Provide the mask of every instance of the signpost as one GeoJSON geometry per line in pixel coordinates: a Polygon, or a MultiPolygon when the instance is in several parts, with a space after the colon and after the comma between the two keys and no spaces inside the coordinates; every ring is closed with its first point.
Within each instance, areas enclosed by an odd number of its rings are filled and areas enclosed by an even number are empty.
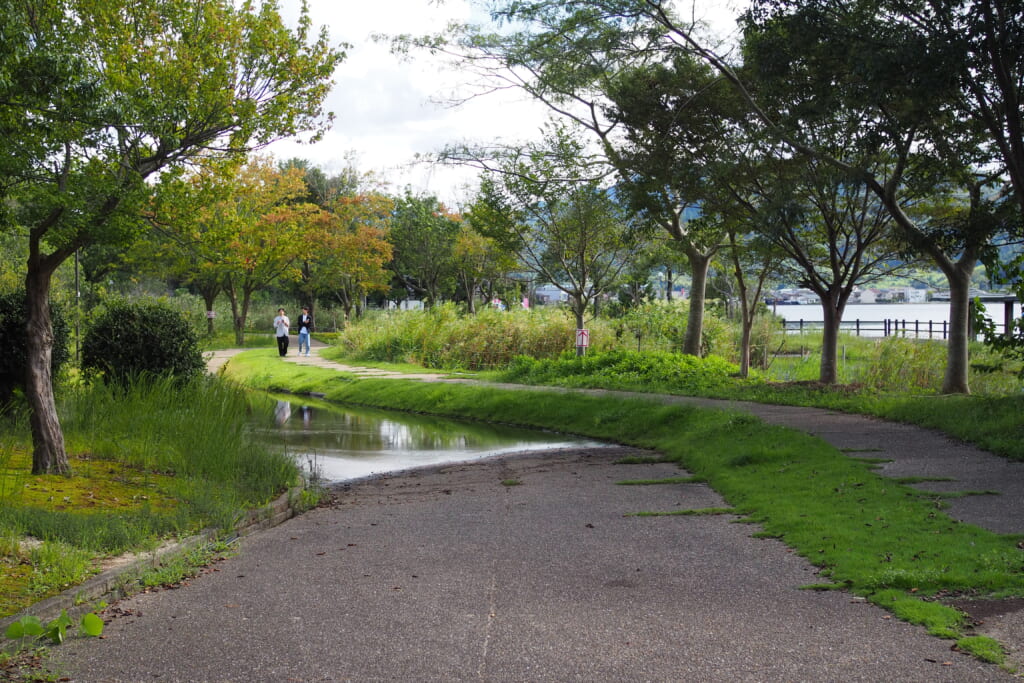
{"type": "Polygon", "coordinates": [[[590,335],[588,329],[576,329],[576,340],[577,356],[585,355],[586,349],[589,345],[589,339],[590,335]]]}

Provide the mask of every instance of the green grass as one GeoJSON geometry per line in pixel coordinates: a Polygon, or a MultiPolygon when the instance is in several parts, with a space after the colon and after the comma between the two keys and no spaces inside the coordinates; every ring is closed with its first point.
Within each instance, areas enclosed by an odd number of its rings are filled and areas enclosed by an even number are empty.
{"type": "Polygon", "coordinates": [[[618,351],[579,359],[566,356],[548,360],[518,359],[507,371],[494,375],[499,380],[519,383],[685,395],[710,398],[823,408],[872,416],[936,429],[1010,459],[1024,461],[1024,393],[997,395],[951,395],[883,393],[845,385],[825,386],[814,382],[781,384],[760,379],[741,379],[727,376],[721,359],[697,359],[669,354],[639,354],[618,351]]]}
{"type": "Polygon", "coordinates": [[[219,379],[206,378],[185,385],[166,380],[137,383],[126,391],[101,385],[80,385],[62,392],[59,407],[74,476],[31,476],[30,432],[18,410],[6,415],[0,437],[0,616],[12,614],[33,602],[77,584],[98,570],[100,559],[125,552],[152,549],[165,539],[191,534],[203,528],[230,529],[243,511],[262,505],[300,481],[297,465],[284,453],[272,452],[252,438],[245,427],[251,406],[248,392],[219,379]]]}
{"type": "MultiPolygon", "coordinates": [[[[233,332],[218,332],[213,337],[205,336],[201,338],[201,346],[204,351],[209,351],[239,348],[233,332]]],[[[273,334],[267,334],[247,333],[244,338],[244,343],[241,348],[257,348],[272,347],[276,349],[276,341],[273,334]]]]}
{"type": "MultiPolygon", "coordinates": [[[[511,392],[488,387],[387,380],[340,381],[330,370],[309,368],[300,389],[320,392],[331,401],[506,423],[569,432],[657,451],[701,479],[722,495],[732,512],[760,525],[764,534],[780,539],[818,568],[821,576],[856,594],[870,596],[902,617],[924,624],[934,633],[951,636],[961,633],[960,612],[920,599],[949,591],[994,596],[1024,596],[1024,560],[1017,545],[1021,537],[996,534],[949,518],[929,495],[873,473],[870,463],[846,456],[819,439],[789,429],[767,425],[749,414],[664,404],[655,400],[576,395],[571,402],[552,392],[526,390],[511,392]]],[[[260,388],[285,388],[272,362],[255,351],[238,356],[228,369],[235,379],[260,388]]]]}
{"type": "MultiPolygon", "coordinates": [[[[363,368],[385,370],[407,374],[436,374],[438,370],[426,368],[419,364],[366,360],[355,361],[347,357],[343,350],[337,347],[326,347],[319,352],[322,358],[344,364],[351,364],[363,368]]],[[[482,374],[478,371],[472,371],[463,370],[459,371],[452,371],[453,376],[471,376],[476,377],[482,374]]]]}
{"type": "Polygon", "coordinates": [[[982,636],[966,636],[957,640],[956,646],[958,650],[971,654],[976,657],[983,660],[994,664],[1001,665],[1005,662],[1006,654],[1004,648],[996,641],[990,637],[982,636]]]}

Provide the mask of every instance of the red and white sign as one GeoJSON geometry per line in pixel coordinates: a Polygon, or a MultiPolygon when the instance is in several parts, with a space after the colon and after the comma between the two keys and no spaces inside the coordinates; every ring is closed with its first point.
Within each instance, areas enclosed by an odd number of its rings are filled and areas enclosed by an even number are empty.
{"type": "Polygon", "coordinates": [[[576,347],[589,347],[590,334],[588,329],[576,329],[576,347]]]}

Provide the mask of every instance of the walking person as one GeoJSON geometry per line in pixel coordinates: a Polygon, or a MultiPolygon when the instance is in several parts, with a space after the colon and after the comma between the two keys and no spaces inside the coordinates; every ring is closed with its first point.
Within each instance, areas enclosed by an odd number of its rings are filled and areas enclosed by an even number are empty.
{"type": "Polygon", "coordinates": [[[284,308],[279,308],[278,314],[274,319],[273,323],[277,340],[279,355],[282,357],[286,356],[289,344],[289,333],[290,321],[286,314],[284,308]]]}
{"type": "Polygon", "coordinates": [[[310,357],[310,335],[313,329],[313,319],[309,311],[309,306],[303,306],[301,315],[298,324],[298,354],[301,356],[305,347],[305,357],[310,357]]]}

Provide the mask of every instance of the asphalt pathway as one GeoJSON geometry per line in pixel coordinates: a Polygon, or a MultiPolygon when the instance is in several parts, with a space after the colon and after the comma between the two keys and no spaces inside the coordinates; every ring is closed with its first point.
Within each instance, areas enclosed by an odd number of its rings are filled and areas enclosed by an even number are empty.
{"type": "MultiPolygon", "coordinates": [[[[800,590],[817,579],[814,568],[777,541],[751,538],[756,528],[727,516],[639,517],[630,513],[723,506],[720,496],[703,484],[619,487],[617,481],[682,475],[673,464],[616,465],[627,449],[587,449],[504,457],[358,482],[335,490],[331,504],[244,539],[238,553],[182,588],[142,594],[117,604],[103,640],[74,640],[52,651],[59,673],[72,681],[991,681],[1012,679],[1011,674],[951,650],[949,641],[937,639],[848,594],[800,590]]],[[[847,451],[892,460],[880,472],[887,476],[952,477],[949,488],[999,492],[954,501],[951,516],[1005,533],[1023,530],[1024,469],[929,431],[824,411],[728,402],[724,407],[751,411],[767,421],[811,432],[847,451]]],[[[1008,645],[1019,660],[1024,637],[1020,611],[1004,606],[1002,615],[990,609],[979,629],[1008,645]]],[[[315,356],[287,360],[339,368],[315,356]]],[[[663,397],[720,407],[723,403],[663,397]]]]}

